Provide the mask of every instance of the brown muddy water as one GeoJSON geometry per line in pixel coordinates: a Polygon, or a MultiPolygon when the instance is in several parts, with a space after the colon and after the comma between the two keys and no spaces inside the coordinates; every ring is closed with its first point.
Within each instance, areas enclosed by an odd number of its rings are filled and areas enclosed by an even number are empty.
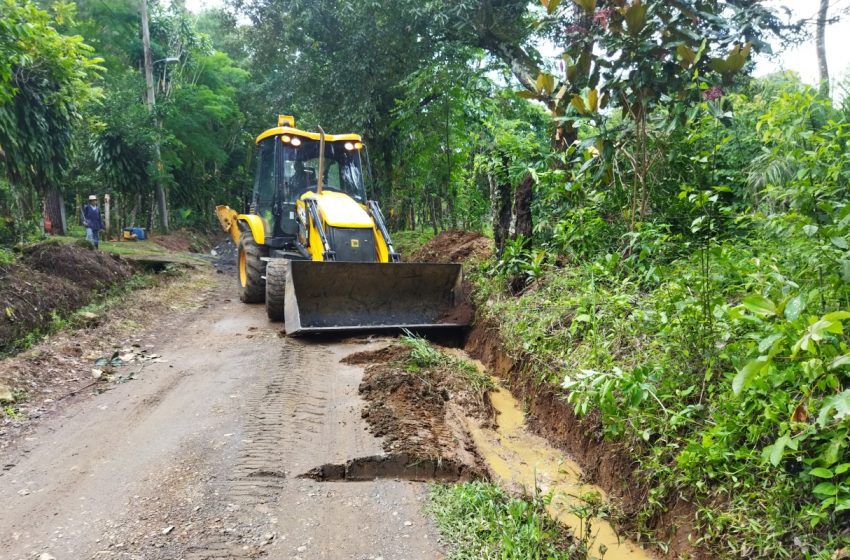
{"type": "MultiPolygon", "coordinates": [[[[563,452],[541,437],[534,434],[527,428],[521,404],[509,391],[500,385],[498,379],[492,378],[497,388],[489,394],[496,414],[496,429],[482,428],[475,420],[467,419],[467,427],[479,452],[494,476],[506,487],[522,487],[529,495],[537,491],[544,495],[551,494],[552,498],[548,508],[549,513],[572,531],[577,538],[587,538],[592,554],[604,553],[605,560],[651,560],[656,557],[635,543],[620,537],[615,529],[607,520],[594,515],[607,504],[607,496],[601,488],[584,482],[582,469],[563,452]]],[[[470,360],[483,372],[487,371],[481,362],[471,359],[460,351],[448,350],[470,360]]]]}

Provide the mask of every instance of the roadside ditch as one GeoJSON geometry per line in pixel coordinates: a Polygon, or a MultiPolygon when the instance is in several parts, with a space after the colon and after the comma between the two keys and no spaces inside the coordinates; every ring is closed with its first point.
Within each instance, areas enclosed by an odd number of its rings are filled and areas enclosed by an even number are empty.
{"type": "MultiPolygon", "coordinates": [[[[637,513],[649,497],[650,483],[638,477],[632,450],[622,442],[604,440],[598,420],[591,416],[582,419],[576,415],[563,392],[538,382],[543,372],[531,356],[509,354],[501,339],[497,322],[476,312],[476,320],[462,345],[465,353],[482,364],[499,385],[510,391],[510,399],[515,399],[530,432],[564,454],[574,465],[561,470],[575,469],[580,483],[596,486],[604,500],[593,505],[591,509],[599,509],[622,536],[637,537],[637,513]]],[[[693,544],[696,533],[696,506],[680,496],[668,504],[665,512],[643,524],[653,529],[653,543],[646,543],[658,557],[671,558],[689,557],[697,560],[711,558],[710,554],[693,544]]],[[[411,256],[410,260],[429,262],[465,262],[468,268],[477,265],[490,254],[490,239],[466,232],[446,232],[434,238],[411,256]]],[[[521,457],[517,455],[504,461],[506,465],[513,462],[529,465],[541,457],[521,457]]],[[[512,420],[493,412],[496,427],[512,420]]],[[[609,552],[605,558],[628,557],[609,552]]],[[[466,285],[466,294],[472,294],[471,284],[466,285]]],[[[498,398],[495,391],[487,399],[498,398]]],[[[477,441],[479,449],[487,444],[477,441]]],[[[553,480],[542,485],[552,487],[553,480]]],[[[514,436],[505,436],[505,442],[514,436]]],[[[526,492],[535,488],[524,488],[526,492]]],[[[576,509],[574,505],[566,509],[576,509]]]]}

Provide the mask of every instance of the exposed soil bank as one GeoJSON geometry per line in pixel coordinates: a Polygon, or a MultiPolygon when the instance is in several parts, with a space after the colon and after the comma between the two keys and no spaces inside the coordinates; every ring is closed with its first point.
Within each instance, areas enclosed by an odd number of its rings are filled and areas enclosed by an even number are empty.
{"type": "MultiPolygon", "coordinates": [[[[531,361],[525,356],[511,356],[505,350],[500,338],[497,325],[487,320],[479,320],[471,330],[464,350],[486,365],[490,373],[502,379],[516,397],[525,403],[528,422],[531,429],[569,454],[583,470],[589,482],[600,487],[613,497],[623,515],[615,521],[628,533],[636,528],[637,514],[647,499],[649,486],[637,476],[633,450],[619,443],[604,441],[599,423],[593,417],[579,418],[560,392],[549,386],[541,385],[535,381],[539,376],[537,372],[531,371],[531,361]]],[[[656,539],[670,543],[664,558],[680,558],[707,559],[712,557],[709,552],[697,548],[690,542],[698,537],[695,531],[695,505],[682,499],[670,504],[666,513],[651,520],[648,525],[654,530],[656,539]]]]}
{"type": "Polygon", "coordinates": [[[492,240],[476,232],[454,231],[449,231],[438,234],[410,256],[410,262],[453,263],[464,263],[469,261],[482,260],[493,254],[492,248],[493,244],[492,240]]]}
{"type": "MultiPolygon", "coordinates": [[[[412,254],[410,262],[437,263],[454,263],[471,264],[485,259],[493,254],[493,241],[477,232],[453,231],[447,231],[437,235],[412,254]]],[[[472,301],[472,295],[473,285],[465,279],[462,284],[463,296],[462,302],[439,319],[439,323],[473,324],[475,316],[475,310],[472,301]]]]}
{"type": "MultiPolygon", "coordinates": [[[[580,419],[557,388],[536,383],[540,376],[529,356],[512,356],[507,353],[499,335],[498,324],[479,317],[469,334],[464,348],[468,354],[484,363],[490,373],[501,379],[516,397],[525,403],[529,427],[572,457],[584,472],[588,482],[599,486],[614,499],[622,514],[615,522],[624,532],[634,534],[637,527],[637,515],[647,500],[650,485],[636,475],[636,464],[633,459],[638,453],[623,443],[605,441],[598,421],[592,416],[580,419]]],[[[650,520],[647,524],[653,531],[655,539],[669,543],[665,558],[689,557],[695,559],[712,558],[709,553],[694,547],[691,541],[698,537],[695,527],[697,506],[681,498],[670,502],[666,513],[650,520]]],[[[452,231],[438,235],[415,253],[414,260],[429,262],[473,262],[492,255],[492,240],[476,233],[452,231]]],[[[472,293],[472,286],[466,282],[465,287],[468,296],[472,293]]],[[[472,311],[471,297],[466,297],[472,311]]]]}
{"type": "Polygon", "coordinates": [[[64,316],[88,303],[97,295],[107,290],[110,286],[127,280],[134,272],[134,268],[116,256],[93,250],[85,246],[53,243],[44,243],[25,249],[18,262],[0,267],[0,351],[9,351],[14,342],[28,333],[47,326],[55,315],[64,316]]]}

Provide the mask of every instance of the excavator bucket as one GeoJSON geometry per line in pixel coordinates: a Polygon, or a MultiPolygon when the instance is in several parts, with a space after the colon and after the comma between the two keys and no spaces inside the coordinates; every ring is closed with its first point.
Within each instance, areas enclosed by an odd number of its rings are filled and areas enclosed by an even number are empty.
{"type": "Polygon", "coordinates": [[[457,308],[462,302],[462,270],[459,264],[326,262],[291,261],[287,271],[285,294],[285,327],[288,334],[316,333],[353,330],[443,328],[463,326],[469,322],[457,308]]]}

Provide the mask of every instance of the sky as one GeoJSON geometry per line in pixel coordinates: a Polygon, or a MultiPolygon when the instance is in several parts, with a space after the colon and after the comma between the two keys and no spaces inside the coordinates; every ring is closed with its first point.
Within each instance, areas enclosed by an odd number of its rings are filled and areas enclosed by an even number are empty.
{"type": "MultiPolygon", "coordinates": [[[[840,84],[850,73],[850,0],[830,0],[829,15],[839,19],[827,27],[826,44],[828,63],[832,84],[840,84]]],[[[765,75],[781,69],[788,69],[797,72],[805,82],[815,85],[818,81],[818,70],[814,39],[814,31],[812,27],[811,34],[801,45],[779,52],[772,58],[762,56],[757,59],[756,75],[765,75]]],[[[788,7],[792,12],[792,19],[804,18],[815,19],[819,0],[764,0],[768,5],[788,7]]],[[[186,5],[189,10],[197,12],[205,8],[221,7],[225,0],[186,0],[186,5]]],[[[833,91],[840,94],[838,87],[833,87],[833,91]]]]}
{"type": "MultiPolygon", "coordinates": [[[[837,17],[838,21],[829,25],[826,30],[826,42],[827,60],[832,84],[838,84],[850,74],[850,0],[830,0],[829,16],[837,17]]],[[[772,60],[762,57],[757,60],[756,75],[764,75],[782,69],[789,69],[798,72],[805,83],[815,84],[819,81],[817,60],[814,39],[814,29],[810,28],[811,35],[799,46],[783,50],[772,60]]],[[[794,18],[803,18],[816,19],[819,0],[768,0],[766,4],[774,6],[786,5],[792,10],[794,18]]]]}

